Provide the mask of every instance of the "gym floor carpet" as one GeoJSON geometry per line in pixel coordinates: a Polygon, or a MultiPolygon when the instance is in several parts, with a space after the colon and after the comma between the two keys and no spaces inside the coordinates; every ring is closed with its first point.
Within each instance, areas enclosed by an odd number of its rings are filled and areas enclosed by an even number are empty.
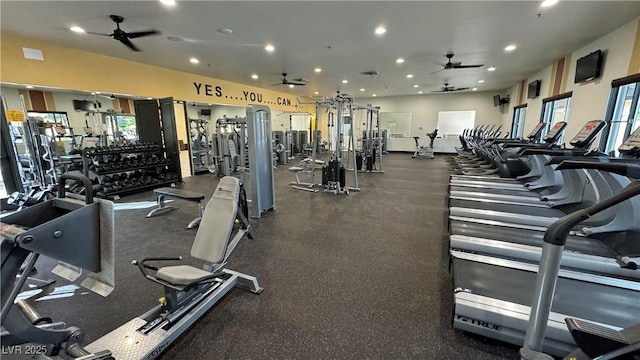
{"type": "MultiPolygon", "coordinates": [[[[361,192],[343,196],[294,190],[287,185],[295,177],[286,169],[297,164],[281,165],[276,171],[276,211],[265,213],[261,219],[250,219],[257,239],[244,239],[232,255],[228,268],[257,277],[265,292],[259,295],[235,289],[162,354],[163,359],[518,359],[517,348],[490,339],[463,333],[452,328],[452,280],[448,270],[447,199],[448,173],[443,159],[412,159],[409,153],[384,156],[384,174],[359,173],[361,192]]],[[[176,200],[179,210],[151,218],[144,218],[149,210],[116,210],[116,289],[107,299],[85,291],[73,297],[37,302],[40,313],[82,328],[88,343],[151,308],[162,295],[162,287],[145,279],[130,260],[146,257],[184,255],[189,263],[201,266],[188,256],[196,230],[184,229],[197,212],[195,204],[176,200]]],[[[219,180],[210,173],[187,178],[180,188],[203,193],[209,199],[219,180]]],[[[117,202],[154,201],[154,195],[150,192],[125,197],[117,202]]],[[[56,277],[46,272],[51,264],[42,259],[37,266],[41,278],[56,277]]],[[[347,173],[347,184],[352,183],[352,173],[347,173]]],[[[318,169],[315,179],[320,180],[322,174],[318,169]]]]}

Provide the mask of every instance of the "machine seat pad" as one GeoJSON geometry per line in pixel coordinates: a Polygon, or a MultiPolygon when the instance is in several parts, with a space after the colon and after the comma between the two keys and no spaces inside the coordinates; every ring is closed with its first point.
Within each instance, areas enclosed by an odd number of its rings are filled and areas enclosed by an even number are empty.
{"type": "Polygon", "coordinates": [[[288,170],[292,172],[299,172],[304,170],[303,168],[299,167],[289,167],[288,170]]]}
{"type": "Polygon", "coordinates": [[[189,265],[178,265],[176,266],[169,266],[160,268],[156,273],[156,277],[173,285],[188,285],[202,278],[212,275],[212,273],[189,265]]]}
{"type": "Polygon", "coordinates": [[[227,248],[237,215],[240,186],[239,179],[231,176],[225,176],[220,181],[212,197],[207,204],[203,213],[201,222],[191,249],[191,256],[206,262],[217,264],[224,260],[227,248]]]}
{"type": "Polygon", "coordinates": [[[156,195],[162,195],[174,197],[182,199],[189,201],[202,201],[206,197],[202,194],[190,191],[172,188],[170,187],[161,187],[163,188],[154,189],[153,192],[156,195]]]}

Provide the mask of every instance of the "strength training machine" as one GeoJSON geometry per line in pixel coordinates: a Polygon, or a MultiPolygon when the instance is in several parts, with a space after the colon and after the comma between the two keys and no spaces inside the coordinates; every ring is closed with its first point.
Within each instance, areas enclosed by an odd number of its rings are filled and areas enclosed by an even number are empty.
{"type": "Polygon", "coordinates": [[[204,262],[203,269],[187,265],[155,267],[149,262],[178,261],[182,257],[158,258],[149,258],[133,262],[146,278],[163,286],[166,294],[160,300],[160,304],[85,347],[82,346],[82,332],[75,327],[64,328],[64,324],[57,323],[53,324],[33,325],[22,307],[14,306],[14,301],[38,256],[42,254],[94,270],[99,270],[100,253],[96,237],[101,224],[98,216],[99,204],[93,203],[91,193],[87,191],[86,205],[71,203],[62,199],[55,199],[53,205],[62,209],[70,207],[62,216],[28,230],[22,228],[33,225],[23,213],[34,211],[43,206],[52,206],[43,203],[6,218],[11,224],[2,224],[2,326],[8,331],[2,339],[4,345],[25,343],[54,344],[57,352],[48,355],[58,357],[60,351],[73,358],[90,359],[154,359],[190,327],[235,286],[247,289],[258,295],[262,290],[255,277],[230,270],[225,268],[228,258],[244,236],[253,238],[251,226],[247,220],[248,212],[246,196],[238,178],[224,177],[220,181],[203,214],[203,221],[196,235],[190,255],[204,262]],[[27,266],[18,280],[14,280],[26,258],[27,266]],[[52,250],[48,244],[55,238],[56,243],[68,246],[59,246],[52,250]],[[72,218],[78,220],[85,218],[84,222],[73,222],[74,226],[70,228],[68,220],[72,218]],[[68,251],[70,245],[77,246],[73,251],[68,251]],[[86,239],[88,234],[93,234],[93,238],[86,239]]]}

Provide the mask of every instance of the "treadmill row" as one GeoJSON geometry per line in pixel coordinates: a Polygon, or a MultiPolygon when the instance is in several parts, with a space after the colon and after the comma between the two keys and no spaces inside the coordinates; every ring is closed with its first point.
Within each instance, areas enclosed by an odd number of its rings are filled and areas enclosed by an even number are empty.
{"type": "MultiPolygon", "coordinates": [[[[632,181],[637,181],[640,174],[618,175],[610,172],[585,168],[556,170],[557,166],[564,161],[587,158],[591,161],[629,163],[640,163],[640,127],[618,149],[622,157],[613,158],[589,149],[605,125],[600,119],[586,123],[569,142],[571,148],[557,146],[566,129],[566,122],[556,123],[539,144],[540,131],[547,124],[539,124],[525,140],[497,138],[497,133],[477,128],[467,133],[457,157],[449,159],[451,172],[449,188],[449,221],[451,268],[454,280],[454,327],[521,346],[526,330],[535,280],[541,255],[544,232],[553,223],[568,213],[585,208],[618,193],[632,181]]],[[[618,330],[640,322],[640,197],[634,197],[584,221],[572,230],[563,254],[557,286],[542,351],[563,357],[577,347],[563,320],[570,317],[618,330]]]]}

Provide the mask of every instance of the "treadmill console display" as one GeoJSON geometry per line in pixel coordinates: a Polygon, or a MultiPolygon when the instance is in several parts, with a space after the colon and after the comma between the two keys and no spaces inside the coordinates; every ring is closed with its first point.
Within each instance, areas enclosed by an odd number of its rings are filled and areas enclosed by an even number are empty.
{"type": "Polygon", "coordinates": [[[577,148],[585,148],[589,147],[595,138],[604,127],[605,127],[606,123],[601,120],[593,120],[586,123],[584,127],[576,134],[570,142],[571,145],[577,148]]]}
{"type": "Polygon", "coordinates": [[[527,138],[531,139],[535,139],[539,137],[541,132],[546,124],[547,123],[538,123],[530,133],[527,137],[527,138]]]}
{"type": "Polygon", "coordinates": [[[621,153],[625,153],[637,151],[640,151],[640,127],[638,127],[623,143],[618,149],[621,153]]]}
{"type": "Polygon", "coordinates": [[[562,122],[557,122],[549,131],[543,140],[547,143],[555,143],[559,138],[562,134],[567,124],[566,122],[560,121],[562,122]]]}

